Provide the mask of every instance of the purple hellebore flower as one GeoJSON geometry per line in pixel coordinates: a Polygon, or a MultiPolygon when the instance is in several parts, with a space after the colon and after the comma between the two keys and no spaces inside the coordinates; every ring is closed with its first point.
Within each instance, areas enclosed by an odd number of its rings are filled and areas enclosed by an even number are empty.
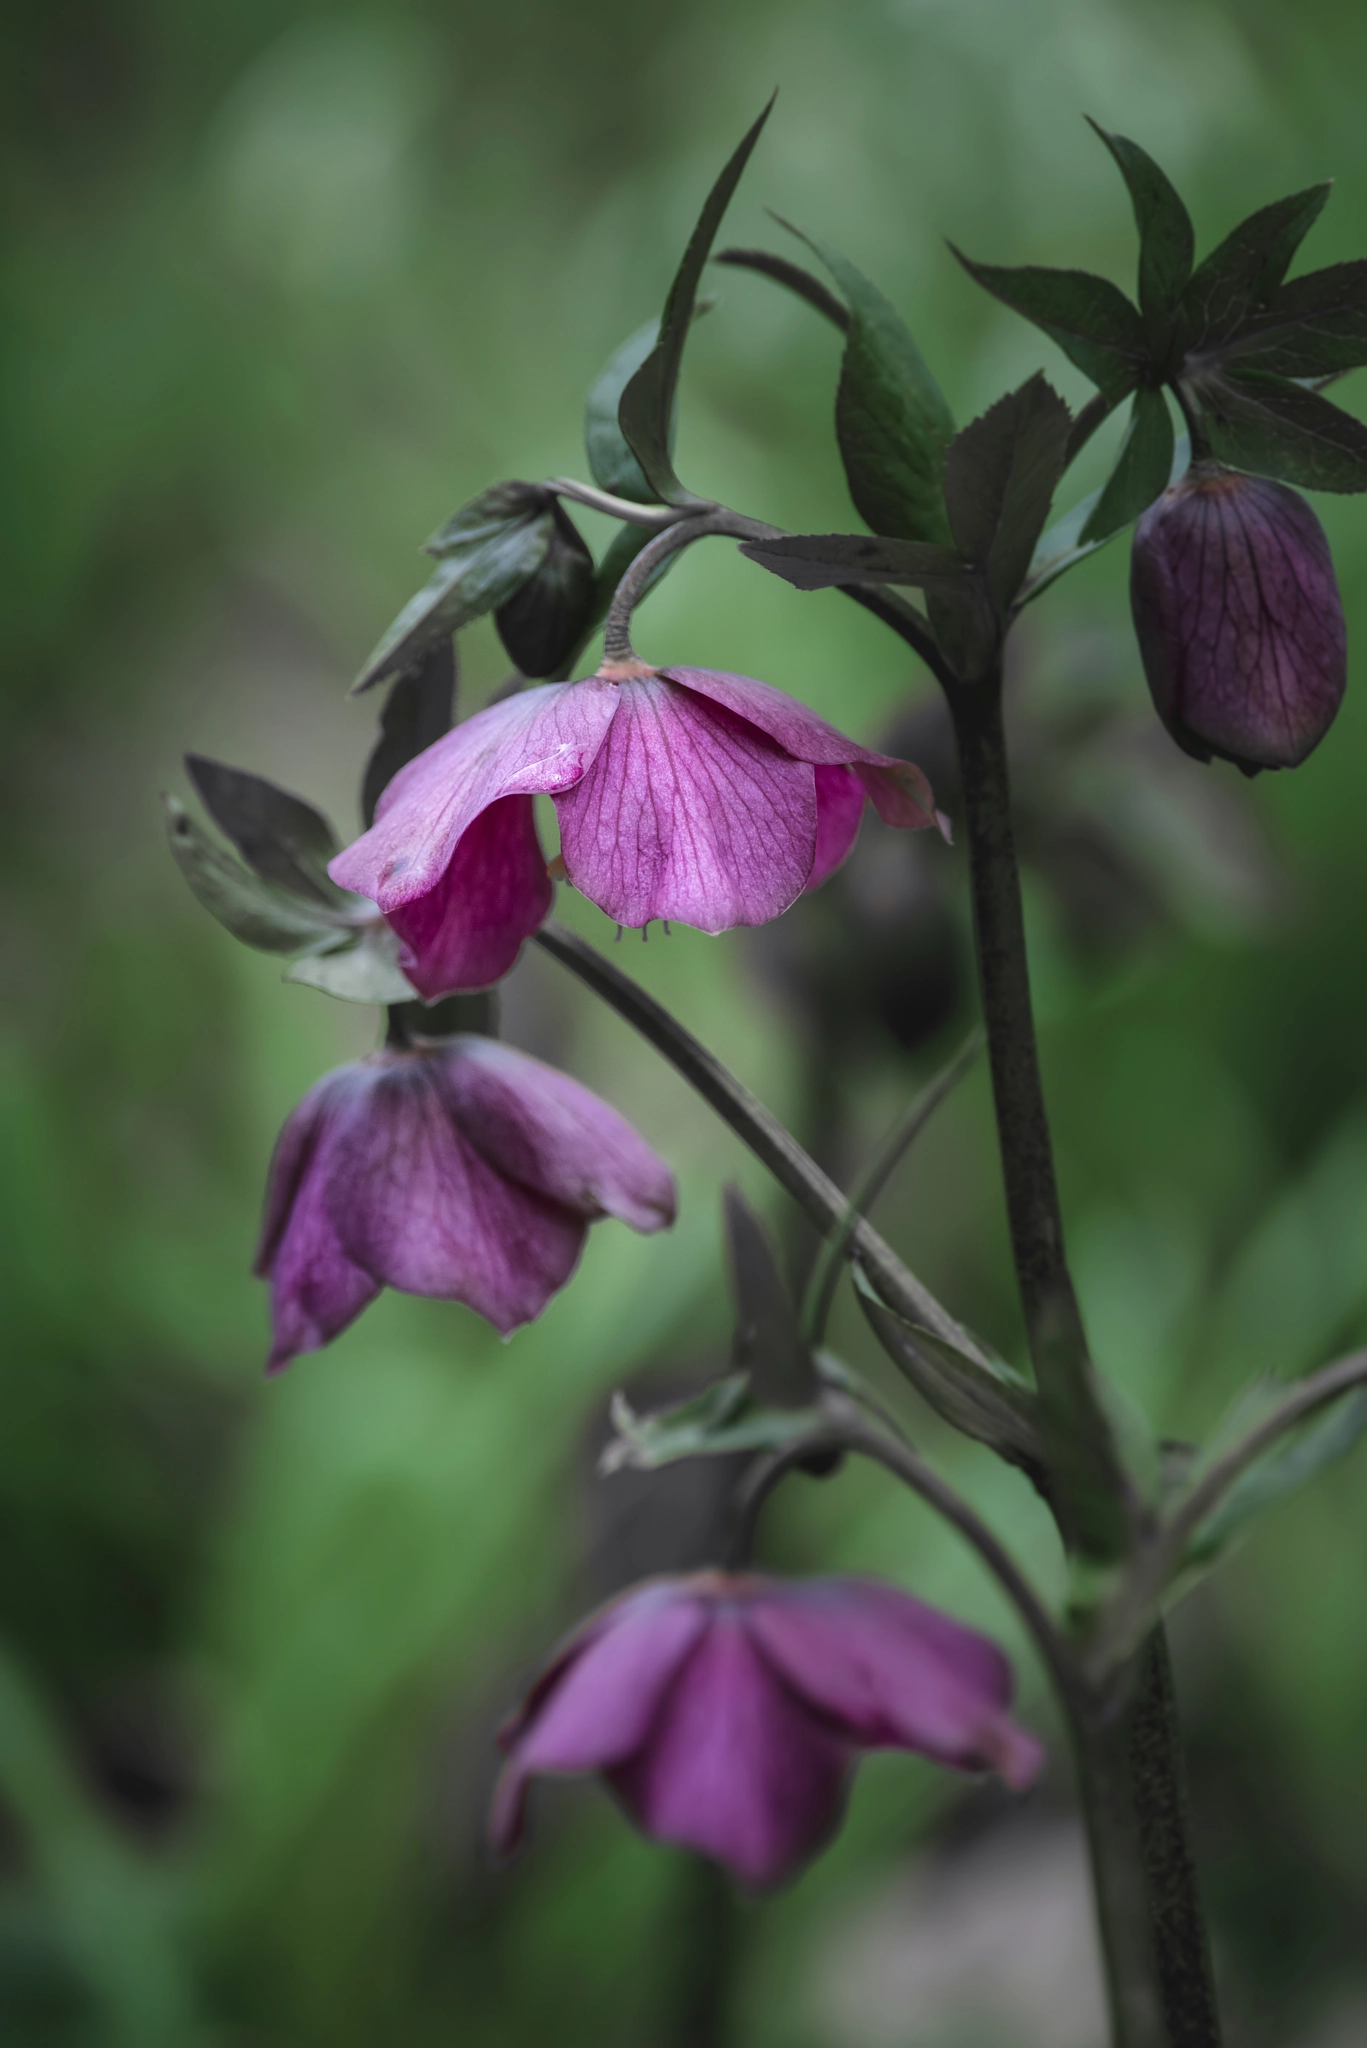
{"type": "Polygon", "coordinates": [[[401,966],[425,998],[488,984],[505,973],[549,909],[551,888],[533,824],[532,797],[547,793],[556,799],[565,872],[570,882],[622,926],[673,918],[711,933],[770,920],[832,871],[851,849],[867,797],[887,823],[912,830],[938,823],[928,783],[916,767],[858,746],[783,692],[754,679],[688,668],[656,670],[636,660],[604,666],[589,680],[535,687],[476,713],[404,767],[383,792],[373,826],[330,864],[334,880],[374,900],[402,940],[401,966]]]}
{"type": "Polygon", "coordinates": [[[646,1581],[599,1610],[557,1652],[498,1735],[508,1760],[495,1793],[489,1831],[496,1853],[510,1855],[521,1840],[528,1781],[538,1774],[600,1771],[645,1833],[722,1861],[750,1889],[766,1888],[785,1877],[823,1843],[838,1823],[850,1766],[861,1749],[908,1748],[961,1771],[994,1769],[1016,1790],[1030,1784],[1042,1761],[1042,1746],[1007,1714],[1013,1681],[1007,1659],[989,1640],[889,1586],[863,1579],[833,1577],[794,1581],[708,1571],[646,1581]]]}
{"type": "Polygon", "coordinates": [[[1298,765],[1323,737],[1338,710],[1346,682],[1346,629],[1329,545],[1316,515],[1299,495],[1280,483],[1232,471],[1217,462],[1203,459],[1157,499],[1137,525],[1132,555],[1131,590],[1133,616],[1149,687],[1161,720],[1180,745],[1198,759],[1226,758],[1247,772],[1298,765]]]}
{"type": "Polygon", "coordinates": [[[346,1327],[386,1284],[408,1293],[463,1301],[505,1334],[536,1317],[573,1271],[590,1221],[609,1213],[647,1234],[672,1224],[676,1194],[670,1170],[629,1124],[595,1094],[540,1061],[485,1037],[461,1036],[373,1053],[322,1078],[290,1116],[276,1145],[255,1271],[272,1282],[274,1342],[267,1370],[278,1371],[299,1353],[317,1349],[346,1327]]]}

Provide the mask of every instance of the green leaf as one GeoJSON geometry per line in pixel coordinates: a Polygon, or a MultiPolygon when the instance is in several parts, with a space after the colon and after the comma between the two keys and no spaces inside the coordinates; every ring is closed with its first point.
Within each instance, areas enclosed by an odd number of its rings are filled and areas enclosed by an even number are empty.
{"type": "Polygon", "coordinates": [[[1140,313],[1112,282],[1091,273],[1032,266],[1005,268],[975,263],[950,243],[951,251],[973,279],[1006,305],[1043,329],[1114,404],[1132,391],[1148,361],[1148,349],[1140,313]]]}
{"type": "Polygon", "coordinates": [[[1291,381],[1229,366],[1220,373],[1191,380],[1215,455],[1232,466],[1279,479],[1302,488],[1348,493],[1367,491],[1367,427],[1317,393],[1291,381]]]}
{"type": "Polygon", "coordinates": [[[943,494],[944,454],[954,430],[953,415],[904,322],[882,293],[846,258],[823,241],[781,222],[806,242],[830,272],[847,301],[850,318],[836,401],[836,431],[851,497],[859,513],[876,533],[914,541],[942,543],[950,539],[943,494]]]}
{"type": "Polygon", "coordinates": [[[1322,210],[1331,188],[1324,182],[1265,207],[1242,221],[1197,268],[1182,295],[1179,323],[1179,345],[1184,355],[1205,354],[1234,339],[1247,320],[1263,307],[1280,285],[1298,246],[1322,210]]]}
{"type": "Polygon", "coordinates": [[[373,822],[379,797],[401,768],[445,734],[453,722],[457,685],[457,664],[454,643],[449,637],[437,642],[412,670],[401,672],[390,685],[379,720],[380,735],[364,770],[361,797],[362,816],[367,829],[373,822]]]}
{"type": "MultiPolygon", "coordinates": [[[[299,952],[346,930],[350,916],[286,891],[252,873],[206,835],[174,797],[165,798],[170,848],[191,890],[204,907],[239,940],[260,950],[282,953],[299,952]]],[[[355,901],[338,893],[342,904],[355,901]]]]}
{"type": "Polygon", "coordinates": [[[1367,262],[1354,260],[1302,276],[1281,287],[1263,309],[1252,316],[1224,353],[1221,361],[1241,369],[1254,369],[1293,378],[1313,378],[1337,374],[1367,362],[1367,262]]]}
{"type": "Polygon", "coordinates": [[[1080,545],[1102,542],[1137,518],[1167,487],[1172,468],[1175,438],[1167,402],[1161,390],[1143,388],[1136,393],[1130,422],[1114,469],[1080,531],[1080,545]]]}
{"type": "Polygon", "coordinates": [[[1106,131],[1088,117],[1090,125],[1109,149],[1123,175],[1131,197],[1140,238],[1138,277],[1139,306],[1148,326],[1151,345],[1161,348],[1185,286],[1191,277],[1194,257],[1194,230],[1187,209],[1166,175],[1139,145],[1125,137],[1106,131]]]}
{"type": "Polygon", "coordinates": [[[1242,1474],[1193,1537],[1182,1561],[1186,1569],[1198,1569],[1212,1561],[1238,1537],[1256,1517],[1353,1449],[1367,1430],[1367,1388],[1357,1387],[1242,1474]]]}
{"type": "Polygon", "coordinates": [[[539,568],[495,614],[495,624],[507,654],[524,676],[536,679],[555,676],[577,648],[589,627],[593,612],[596,580],[593,556],[571,520],[558,502],[553,509],[550,541],[539,568]]]}
{"type": "Polygon", "coordinates": [[[698,286],[720,223],[774,103],[772,97],[728,162],[708,196],[672,284],[661,316],[658,342],[624,386],[618,408],[618,424],[652,492],[668,502],[686,502],[689,497],[674,472],[669,445],[674,403],[684,346],[693,316],[698,286]]]}
{"type": "Polygon", "coordinates": [[[946,451],[945,496],[952,535],[966,561],[983,571],[989,595],[997,613],[1003,617],[1025,578],[1064,465],[1072,418],[1066,404],[1039,373],[958,433],[946,451]]]}
{"type": "Polygon", "coordinates": [[[553,524],[548,495],[543,493],[543,509],[495,524],[491,532],[446,552],[429,583],[409,601],[374,648],[352,688],[357,695],[396,672],[415,668],[436,644],[473,620],[505,603],[536,572],[550,545],[553,524]]]}
{"type": "Polygon", "coordinates": [[[413,1001],[416,993],[398,966],[398,937],[385,923],[377,920],[366,925],[355,940],[340,947],[313,953],[294,962],[282,979],[316,988],[336,998],[350,1002],[389,1005],[413,1001]]]}
{"type": "Polygon", "coordinates": [[[771,540],[741,543],[741,553],[799,589],[808,591],[856,584],[965,585],[968,573],[959,555],[951,548],[861,534],[785,535],[771,540]]]}
{"type": "Polygon", "coordinates": [[[329,820],[303,799],[254,774],[192,753],[184,758],[187,770],[207,810],[257,875],[294,895],[335,908],[346,903],[346,895],[328,878],[327,863],[341,848],[329,820]]]}
{"type": "MultiPolygon", "coordinates": [[[[1106,545],[1114,536],[1114,531],[1101,537],[1083,542],[1080,536],[1089,523],[1103,495],[1104,487],[1087,495],[1058,520],[1040,539],[1020,603],[1032,602],[1070,569],[1106,545]]],[[[1187,434],[1177,435],[1167,482],[1172,483],[1190,467],[1190,443],[1187,434]]]]}
{"type": "Polygon", "coordinates": [[[959,1432],[988,1445],[1001,1457],[1033,1474],[1042,1470],[1043,1451],[1035,1416],[1039,1402],[1031,1389],[1004,1361],[994,1360],[990,1365],[893,1311],[883,1301],[862,1268],[856,1262],[852,1274],[860,1305],[881,1345],[926,1402],[959,1432]]]}
{"type": "Polygon", "coordinates": [[[613,1399],[610,1412],[618,1437],[603,1451],[599,1470],[608,1474],[626,1467],[649,1470],[690,1457],[727,1455],[735,1452],[774,1449],[809,1436],[824,1435],[827,1425],[819,1407],[771,1409],[751,1402],[748,1373],[732,1373],[693,1398],[653,1414],[638,1415],[620,1392],[613,1399]]]}
{"type": "MultiPolygon", "coordinates": [[[[619,347],[591,386],[586,403],[584,429],[586,453],[592,475],[601,488],[634,502],[657,503],[659,494],[649,484],[622,433],[618,415],[623,390],[658,343],[661,322],[653,319],[641,327],[619,347]]],[[[703,316],[716,301],[699,298],[693,309],[694,320],[703,316]]],[[[677,407],[671,409],[667,449],[672,457],[677,407]]]]}
{"type": "Polygon", "coordinates": [[[781,284],[820,313],[843,334],[850,332],[851,316],[844,304],[824,284],[805,268],[777,254],[758,248],[728,247],[711,259],[718,264],[751,270],[781,284]]]}
{"type": "Polygon", "coordinates": [[[509,528],[548,510],[555,499],[545,486],[521,480],[504,480],[490,486],[448,518],[423,544],[424,551],[440,559],[468,554],[506,533],[509,528]]]}
{"type": "Polygon", "coordinates": [[[799,1319],[766,1229],[737,1186],[729,1183],[723,1190],[724,1224],[736,1311],[733,1358],[735,1368],[748,1374],[752,1391],[759,1404],[787,1407],[810,1407],[817,1389],[817,1377],[811,1356],[802,1336],[799,1319]]]}

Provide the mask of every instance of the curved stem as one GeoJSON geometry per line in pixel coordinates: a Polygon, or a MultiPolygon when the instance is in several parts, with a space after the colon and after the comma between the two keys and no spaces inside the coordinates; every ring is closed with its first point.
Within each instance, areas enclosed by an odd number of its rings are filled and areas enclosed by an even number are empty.
{"type": "MultiPolygon", "coordinates": [[[[652,997],[573,932],[552,922],[535,935],[535,942],[573,972],[650,1041],[730,1125],[825,1235],[839,1227],[849,1210],[845,1197],[769,1110],[652,997]]],[[[972,1339],[904,1265],[867,1221],[859,1218],[851,1237],[856,1254],[888,1304],[974,1357],[981,1355],[972,1339]]]]}
{"type": "Polygon", "coordinates": [[[574,479],[557,477],[546,480],[545,487],[559,496],[623,521],[650,529],[664,529],[679,522],[697,510],[696,506],[684,509],[675,506],[649,505],[625,499],[594,486],[584,484],[574,479]]]}
{"type": "Polygon", "coordinates": [[[758,1517],[769,1495],[782,1478],[817,1453],[827,1450],[838,1451],[844,1442],[835,1431],[815,1431],[756,1458],[743,1477],[731,1504],[731,1532],[727,1547],[726,1568],[732,1571],[745,1569],[751,1556],[758,1517]]]}
{"type": "Polygon", "coordinates": [[[604,662],[621,664],[636,659],[630,636],[630,618],[660,564],[673,553],[705,537],[719,536],[747,540],[772,539],[781,531],[718,506],[699,511],[690,506],[687,517],[680,518],[651,540],[635,557],[617,587],[604,623],[604,662]]]}

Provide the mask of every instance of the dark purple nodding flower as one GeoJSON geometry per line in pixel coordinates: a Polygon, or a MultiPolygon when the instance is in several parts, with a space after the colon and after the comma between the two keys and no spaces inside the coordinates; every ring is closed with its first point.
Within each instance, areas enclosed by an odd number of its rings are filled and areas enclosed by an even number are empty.
{"type": "Polygon", "coordinates": [[[590,1221],[609,1213],[645,1233],[665,1228],[675,1219],[675,1187],[668,1168],[630,1125],[589,1090],[541,1062],[485,1037],[457,1037],[404,1050],[385,1049],[324,1076],[290,1117],[276,1145],[255,1271],[272,1282],[273,1342],[269,1370],[325,1344],[356,1317],[382,1287],[465,1302],[505,1334],[536,1317],[571,1275],[590,1221]]]}
{"type": "Polygon", "coordinates": [[[1284,485],[1201,460],[1153,504],[1138,523],[1132,553],[1131,592],[1134,621],[1151,693],[1164,725],[1185,750],[1204,761],[1217,754],[1248,771],[1297,766],[1323,737],[1338,710],[1346,682],[1346,631],[1330,550],[1320,523],[1304,499],[1284,485]]]}
{"type": "Polygon", "coordinates": [[[860,1750],[911,1749],[960,1771],[996,1770],[1015,1789],[1030,1784],[1043,1758],[1039,1743],[1009,1717],[1012,1679],[1006,1657],[989,1640],[891,1587],[854,1577],[792,1581],[711,1571],[645,1582],[598,1611],[557,1652],[498,1735],[507,1759],[494,1799],[489,1832],[497,1854],[510,1855],[521,1840],[528,1782],[535,1774],[601,1772],[645,1833],[722,1861],[750,1889],[776,1884],[821,1846],[839,1822],[849,1770],[860,1750]]]}
{"type": "Polygon", "coordinates": [[[547,793],[556,800],[566,878],[619,924],[635,927],[668,918],[712,932],[769,921],[833,870],[851,849],[867,797],[888,824],[913,830],[938,823],[928,783],[915,767],[860,747],[783,692],[749,678],[692,669],[654,670],[636,661],[605,667],[586,681],[536,687],[478,712],[400,770],[380,799],[374,826],[331,863],[333,878],[375,901],[403,942],[401,965],[425,998],[487,984],[505,973],[550,906],[550,886],[532,821],[532,797],[547,793]]]}

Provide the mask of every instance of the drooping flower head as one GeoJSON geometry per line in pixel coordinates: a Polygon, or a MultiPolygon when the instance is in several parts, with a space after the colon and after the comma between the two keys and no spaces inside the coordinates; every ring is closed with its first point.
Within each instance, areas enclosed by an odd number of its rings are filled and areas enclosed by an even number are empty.
{"type": "Polygon", "coordinates": [[[1323,737],[1338,710],[1346,682],[1346,632],[1329,545],[1316,515],[1299,495],[1280,483],[1231,471],[1215,461],[1199,461],[1147,510],[1135,531],[1131,575],[1132,611],[1146,674],[1159,716],[1178,743],[1202,761],[1218,755],[1251,772],[1300,764],[1323,737]]]}
{"type": "Polygon", "coordinates": [[[487,984],[509,969],[521,944],[546,916],[551,891],[532,820],[532,796],[546,793],[555,799],[567,879],[619,924],[639,928],[660,917],[712,932],[768,921],[833,870],[853,845],[866,797],[891,825],[914,830],[938,823],[929,786],[916,767],[861,748],[784,693],[754,679],[694,669],[654,669],[634,660],[604,667],[589,680],[533,688],[475,714],[402,769],[380,799],[374,826],[330,865],[334,879],[375,901],[403,941],[402,966],[425,997],[487,984]]]}
{"type": "Polygon", "coordinates": [[[510,1855],[521,1839],[528,1781],[537,1774],[601,1772],[644,1833],[722,1861],[749,1888],[777,1883],[815,1851],[838,1824],[850,1768],[861,1750],[900,1747],[964,1771],[995,1770],[1016,1789],[1031,1782],[1043,1757],[1040,1745],[1008,1713],[1013,1681],[1005,1656],[987,1639],[891,1587],[854,1577],[793,1581],[712,1571],[645,1582],[598,1611],[556,1653],[498,1736],[507,1761],[495,1795],[489,1830],[496,1852],[510,1855]]]}
{"type": "Polygon", "coordinates": [[[667,1227],[674,1219],[675,1189],[669,1169],[629,1124],[589,1090],[539,1061],[484,1037],[463,1036],[375,1053],[324,1076],[287,1120],[273,1159],[256,1272],[271,1281],[274,1334],[270,1370],[326,1343],[353,1320],[385,1284],[408,1293],[462,1301],[506,1334],[537,1316],[574,1270],[590,1220],[612,1214],[643,1233],[667,1227]]]}

